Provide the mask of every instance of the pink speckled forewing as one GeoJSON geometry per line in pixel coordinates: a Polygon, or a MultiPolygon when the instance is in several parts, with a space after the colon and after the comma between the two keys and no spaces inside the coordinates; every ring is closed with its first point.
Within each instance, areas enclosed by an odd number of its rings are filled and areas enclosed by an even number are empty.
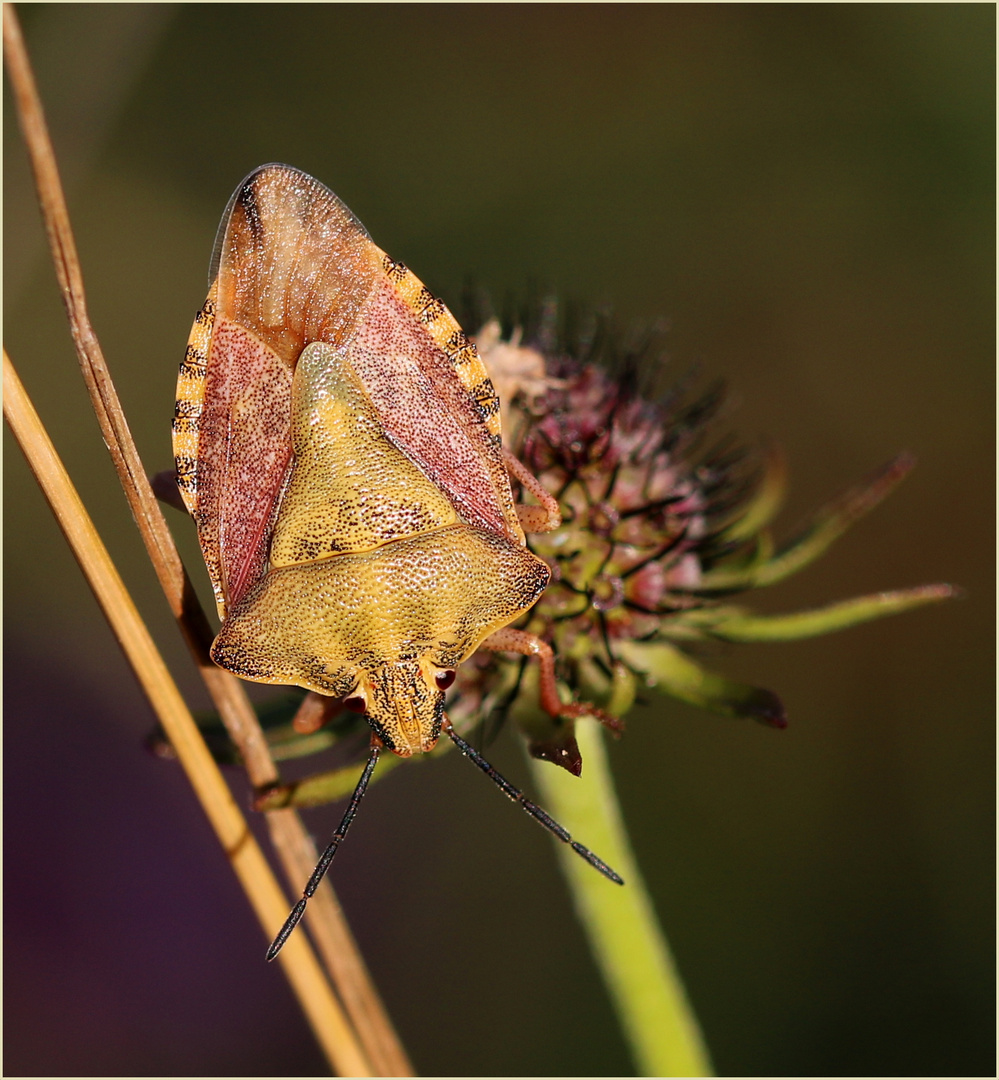
{"type": "Polygon", "coordinates": [[[453,362],[439,347],[386,278],[377,282],[364,309],[364,316],[348,346],[347,356],[373,403],[389,439],[433,480],[470,524],[489,529],[521,542],[511,523],[508,480],[502,458],[470,394],[455,373],[453,362]]]}
{"type": "Polygon", "coordinates": [[[255,171],[238,187],[222,220],[212,270],[217,298],[199,425],[195,513],[200,539],[222,614],[240,597],[265,568],[271,531],[292,451],[290,432],[291,386],[295,365],[306,346],[319,340],[344,350],[372,403],[389,439],[438,486],[467,521],[523,543],[496,435],[489,433],[485,413],[457,372],[463,353],[448,354],[398,291],[398,269],[370,239],[359,222],[328,189],[308,175],[285,165],[266,165],[255,171]]]}
{"type": "Polygon", "coordinates": [[[235,191],[220,226],[212,268],[215,319],[200,410],[195,511],[200,540],[222,617],[265,568],[271,528],[292,452],[290,421],[292,375],[300,353],[312,340],[341,344],[353,334],[366,299],[381,271],[379,253],[351,212],[322,185],[301,171],[282,165],[266,165],[252,172],[235,191]]]}
{"type": "Polygon", "coordinates": [[[218,314],[248,328],[292,368],[306,345],[321,340],[346,349],[390,439],[442,489],[469,522],[521,541],[501,454],[468,390],[456,372],[455,360],[444,351],[399,294],[385,267],[391,263],[341,201],[320,182],[288,166],[268,165],[251,174],[234,195],[218,240],[218,314]]]}
{"type": "Polygon", "coordinates": [[[200,540],[221,607],[232,607],[260,574],[267,558],[270,526],[291,456],[290,417],[292,370],[256,336],[234,322],[224,319],[217,321],[208,358],[205,404],[200,426],[196,518],[200,540]]]}

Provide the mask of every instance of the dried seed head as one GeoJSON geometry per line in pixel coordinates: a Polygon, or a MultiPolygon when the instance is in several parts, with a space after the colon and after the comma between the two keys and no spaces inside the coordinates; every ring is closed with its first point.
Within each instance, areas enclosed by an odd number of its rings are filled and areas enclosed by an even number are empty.
{"type": "MultiPolygon", "coordinates": [[[[776,553],[767,527],[780,506],[784,483],[783,460],[772,449],[753,458],[730,442],[709,445],[706,430],[723,396],[717,387],[696,398],[681,386],[657,402],[642,394],[636,372],[656,370],[655,334],[630,351],[600,329],[584,338],[558,332],[556,307],[547,303],[504,339],[498,321],[488,321],[476,337],[478,348],[503,401],[505,443],[559,500],[564,524],[557,532],[528,537],[530,548],[552,568],[551,585],[520,624],[554,646],[565,691],[614,715],[624,715],[643,684],[728,715],[752,717],[775,728],[787,725],[782,704],[774,693],[737,683],[705,670],[682,649],[686,643],[709,640],[790,640],[928,601],[926,589],[904,593],[893,608],[875,597],[849,602],[850,615],[836,621],[844,605],[792,617],[756,617],[721,600],[795,572],[819,554],[860,514],[873,507],[912,465],[908,458],[898,458],[859,491],[828,506],[795,541],[776,553]]],[[[577,773],[581,767],[570,720],[551,718],[537,707],[537,675],[523,659],[482,652],[461,668],[447,708],[459,727],[511,717],[526,734],[533,754],[577,773]]],[[[932,598],[954,595],[941,585],[932,598]]]]}

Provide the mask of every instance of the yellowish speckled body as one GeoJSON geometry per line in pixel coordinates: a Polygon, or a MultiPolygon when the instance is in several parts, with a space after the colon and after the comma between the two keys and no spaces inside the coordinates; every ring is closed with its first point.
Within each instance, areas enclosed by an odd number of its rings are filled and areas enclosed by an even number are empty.
{"type": "Polygon", "coordinates": [[[526,548],[501,449],[499,403],[481,359],[448,310],[411,272],[378,249],[343,204],[313,179],[287,166],[263,166],[237,189],[219,232],[214,279],[205,306],[196,318],[178,383],[174,430],[178,485],[195,520],[223,622],[211,654],[217,663],[247,680],[300,686],[362,705],[378,739],[402,756],[431,750],[442,728],[444,692],[455,667],[534,604],[549,580],[549,569],[526,548]]]}

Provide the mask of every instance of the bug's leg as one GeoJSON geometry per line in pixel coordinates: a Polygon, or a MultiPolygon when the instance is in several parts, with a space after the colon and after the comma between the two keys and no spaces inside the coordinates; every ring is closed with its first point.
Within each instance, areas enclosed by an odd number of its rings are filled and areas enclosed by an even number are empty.
{"type": "Polygon", "coordinates": [[[617,733],[625,729],[621,720],[592,705],[585,703],[564,703],[558,695],[555,673],[555,657],[551,646],[536,635],[510,628],[502,628],[486,638],[479,647],[491,651],[513,652],[538,659],[540,668],[540,705],[550,716],[571,719],[587,716],[593,717],[617,733]]]}
{"type": "Polygon", "coordinates": [[[367,764],[358,782],[338,828],[321,856],[317,865],[303,891],[302,897],[294,907],[266,953],[266,961],[273,961],[304,914],[308,901],[312,897],[326,873],[341,842],[344,838],[352,822],[378,760],[383,744],[373,735],[367,764]]]}
{"type": "Polygon", "coordinates": [[[328,696],[309,691],[303,699],[292,720],[292,725],[297,734],[311,734],[317,731],[331,720],[340,710],[341,704],[339,700],[328,696]]]}
{"type": "Polygon", "coordinates": [[[624,884],[623,879],[607,864],[592,852],[577,841],[573,840],[568,831],[506,779],[476,750],[455,732],[449,719],[445,717],[442,729],[451,739],[462,753],[487,775],[512,800],[518,803],[545,828],[562,841],[570,845],[572,849],[603,875],[618,884],[624,884]]]}
{"type": "Polygon", "coordinates": [[[525,505],[516,505],[516,512],[521,526],[527,533],[540,533],[553,531],[561,525],[562,520],[558,502],[516,456],[509,449],[503,448],[504,462],[509,473],[515,479],[540,502],[541,506],[525,505]]]}
{"type": "Polygon", "coordinates": [[[149,478],[154,494],[159,501],[181,511],[186,514],[188,510],[176,481],[176,474],[174,468],[157,473],[149,478]]]}

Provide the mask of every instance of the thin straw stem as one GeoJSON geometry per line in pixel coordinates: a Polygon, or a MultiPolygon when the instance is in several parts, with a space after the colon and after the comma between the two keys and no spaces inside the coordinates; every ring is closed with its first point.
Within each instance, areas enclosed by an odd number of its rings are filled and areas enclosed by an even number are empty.
{"type": "MultiPolygon", "coordinates": [[[[3,411],[91,587],[174,748],[266,934],[282,921],[288,903],[198,730],[187,707],[98,534],[23,387],[5,350],[3,354],[3,411]]],[[[335,1071],[348,1076],[371,1075],[369,1066],[309,944],[301,935],[282,954],[283,967],[317,1038],[335,1071]]]]}
{"type": "MultiPolygon", "coordinates": [[[[179,556],[136,449],[97,338],[88,318],[83,280],[55,158],[14,6],[3,4],[4,50],[56,271],[80,365],[102,433],[158,578],[200,673],[230,735],[240,751],[251,783],[258,788],[274,783],[279,776],[253,708],[237,680],[214,665],[208,653],[213,634],[179,556]]],[[[313,899],[309,926],[377,1076],[408,1076],[414,1073],[376,991],[330,884],[326,881],[313,899]]],[[[271,838],[291,887],[297,892],[310,875],[319,854],[295,810],[280,810],[265,815],[271,838]]]]}

